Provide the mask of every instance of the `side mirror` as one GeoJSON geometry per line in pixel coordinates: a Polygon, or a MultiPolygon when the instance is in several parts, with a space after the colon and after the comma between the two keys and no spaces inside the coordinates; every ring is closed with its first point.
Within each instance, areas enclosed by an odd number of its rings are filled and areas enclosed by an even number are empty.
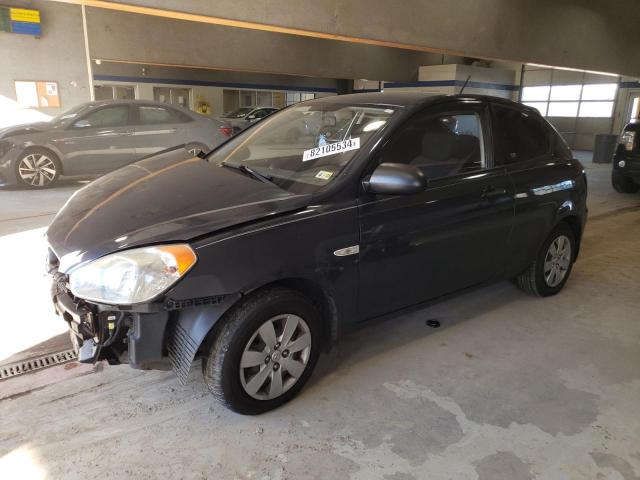
{"type": "Polygon", "coordinates": [[[252,120],[256,119],[256,117],[253,113],[251,116],[250,114],[247,118],[247,120],[252,120]]]}
{"type": "Polygon", "coordinates": [[[84,128],[92,126],[88,120],[78,120],[72,125],[76,128],[84,128]]]}
{"type": "Polygon", "coordinates": [[[368,181],[363,182],[366,191],[373,194],[396,195],[406,195],[418,193],[424,190],[427,185],[427,180],[421,170],[414,166],[405,164],[393,163],[381,163],[375,170],[368,181]]]}

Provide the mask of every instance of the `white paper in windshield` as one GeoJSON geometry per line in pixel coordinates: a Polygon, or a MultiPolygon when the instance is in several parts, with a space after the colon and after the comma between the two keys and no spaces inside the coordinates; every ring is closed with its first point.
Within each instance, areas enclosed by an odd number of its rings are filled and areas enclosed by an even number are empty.
{"type": "Polygon", "coordinates": [[[317,159],[323,157],[340,153],[347,151],[358,149],[360,148],[360,137],[349,139],[339,142],[329,144],[303,151],[303,162],[317,159]]]}

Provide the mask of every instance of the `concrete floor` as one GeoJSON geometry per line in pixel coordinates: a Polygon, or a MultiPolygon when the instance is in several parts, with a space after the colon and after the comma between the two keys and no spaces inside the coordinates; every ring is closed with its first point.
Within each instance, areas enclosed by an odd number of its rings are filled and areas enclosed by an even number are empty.
{"type": "Polygon", "coordinates": [[[103,478],[266,479],[478,479],[482,480],[559,479],[637,480],[640,476],[640,262],[640,195],[622,196],[610,190],[608,166],[586,164],[590,183],[590,214],[580,259],[564,292],[550,299],[530,298],[506,282],[470,293],[430,308],[378,324],[347,337],[331,355],[322,355],[318,370],[300,396],[285,407],[259,417],[239,417],[216,404],[203,385],[197,365],[184,388],[170,372],[136,372],[125,366],[93,368],[71,364],[0,383],[0,460],[0,478],[84,478],[98,474],[103,478]],[[434,330],[424,326],[429,318],[439,318],[443,327],[434,330]]]}

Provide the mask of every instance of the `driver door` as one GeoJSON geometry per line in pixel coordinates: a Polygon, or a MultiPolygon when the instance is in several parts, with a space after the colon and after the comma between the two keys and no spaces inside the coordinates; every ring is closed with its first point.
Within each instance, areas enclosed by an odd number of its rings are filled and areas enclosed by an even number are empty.
{"type": "Polygon", "coordinates": [[[69,175],[88,174],[99,174],[109,172],[135,160],[135,142],[129,104],[115,104],[94,109],[68,126],[65,137],[59,140],[59,146],[65,158],[65,174],[69,175]]]}
{"type": "Polygon", "coordinates": [[[360,237],[359,290],[359,318],[364,319],[377,316],[450,293],[498,277],[504,268],[508,239],[514,216],[513,186],[504,169],[493,165],[487,105],[478,104],[452,104],[438,111],[430,109],[417,113],[398,128],[375,161],[376,165],[384,162],[407,163],[420,168],[428,179],[428,186],[423,192],[411,195],[374,195],[363,193],[359,201],[360,237]]]}

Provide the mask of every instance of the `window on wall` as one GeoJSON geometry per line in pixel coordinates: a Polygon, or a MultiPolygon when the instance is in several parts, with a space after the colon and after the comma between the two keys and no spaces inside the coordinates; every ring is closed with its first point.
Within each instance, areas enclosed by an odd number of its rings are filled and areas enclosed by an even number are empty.
{"type": "Polygon", "coordinates": [[[135,91],[134,87],[130,87],[111,85],[95,85],[94,88],[94,96],[95,100],[109,100],[116,99],[127,100],[131,100],[135,99],[135,91]]]}
{"type": "Polygon", "coordinates": [[[636,119],[640,119],[640,97],[636,97],[633,101],[631,110],[631,114],[629,120],[632,121],[636,119]]]}
{"type": "Polygon", "coordinates": [[[244,107],[247,106],[255,106],[256,104],[256,92],[254,91],[240,91],[240,106],[244,107]]]}
{"type": "Polygon", "coordinates": [[[257,94],[257,106],[266,107],[271,107],[273,103],[272,96],[272,92],[270,91],[258,91],[257,94]]]}
{"type": "Polygon", "coordinates": [[[315,98],[315,94],[311,93],[288,92],[286,95],[287,105],[289,105],[303,101],[310,100],[315,98]]]}
{"type": "Polygon", "coordinates": [[[605,84],[580,84],[524,87],[522,94],[522,103],[537,109],[543,115],[549,117],[571,117],[610,118],[613,114],[614,102],[618,86],[615,82],[605,84]]]}

